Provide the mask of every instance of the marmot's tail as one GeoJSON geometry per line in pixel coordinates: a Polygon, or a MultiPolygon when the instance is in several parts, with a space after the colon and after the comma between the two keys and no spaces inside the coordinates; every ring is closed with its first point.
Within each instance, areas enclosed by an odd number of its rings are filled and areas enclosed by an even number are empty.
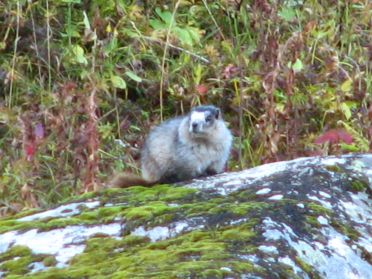
{"type": "Polygon", "coordinates": [[[141,186],[150,187],[156,184],[156,182],[151,182],[147,181],[141,177],[130,173],[122,173],[117,175],[109,182],[108,187],[111,188],[125,188],[133,186],[141,186]]]}

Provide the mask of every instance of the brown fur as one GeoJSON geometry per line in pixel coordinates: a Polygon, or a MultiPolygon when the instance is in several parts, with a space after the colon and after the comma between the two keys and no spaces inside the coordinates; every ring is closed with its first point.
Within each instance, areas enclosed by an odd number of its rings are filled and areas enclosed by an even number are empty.
{"type": "Polygon", "coordinates": [[[156,184],[155,182],[151,182],[147,181],[141,177],[134,174],[128,173],[122,173],[117,175],[110,181],[109,186],[111,188],[127,188],[133,186],[139,186],[150,187],[156,184]]]}

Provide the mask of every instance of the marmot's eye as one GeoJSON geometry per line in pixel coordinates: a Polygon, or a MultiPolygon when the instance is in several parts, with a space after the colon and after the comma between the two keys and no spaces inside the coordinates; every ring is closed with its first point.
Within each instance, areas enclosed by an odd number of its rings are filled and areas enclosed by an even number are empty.
{"type": "Polygon", "coordinates": [[[208,115],[205,120],[207,121],[205,122],[209,122],[212,121],[212,115],[208,115]]]}

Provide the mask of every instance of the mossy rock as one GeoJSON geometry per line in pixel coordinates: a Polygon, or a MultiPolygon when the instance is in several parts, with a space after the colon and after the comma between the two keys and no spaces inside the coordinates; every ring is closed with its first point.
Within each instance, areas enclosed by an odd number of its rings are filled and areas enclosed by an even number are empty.
{"type": "Polygon", "coordinates": [[[194,181],[184,185],[157,185],[152,188],[136,187],[125,189],[110,189],[77,198],[47,211],[33,212],[23,212],[16,216],[0,220],[0,277],[9,278],[347,278],[348,274],[361,278],[371,277],[371,228],[370,221],[371,211],[369,194],[372,177],[371,155],[360,155],[326,158],[309,158],[271,164],[236,173],[229,173],[194,181]],[[358,161],[358,170],[353,169],[354,161],[358,161]],[[335,171],[334,165],[341,171],[335,171]]]}

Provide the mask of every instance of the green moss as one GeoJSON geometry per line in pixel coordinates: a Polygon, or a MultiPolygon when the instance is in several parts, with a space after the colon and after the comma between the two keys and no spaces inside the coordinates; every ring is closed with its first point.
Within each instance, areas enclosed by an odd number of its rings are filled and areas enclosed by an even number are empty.
{"type": "Polygon", "coordinates": [[[231,263],[231,265],[232,269],[239,274],[243,274],[249,272],[255,272],[259,273],[263,271],[260,267],[254,267],[253,264],[246,261],[235,261],[231,263]]]}
{"type": "Polygon", "coordinates": [[[183,201],[187,200],[192,199],[197,192],[197,190],[188,188],[180,187],[168,186],[166,189],[165,193],[159,197],[160,199],[161,200],[170,202],[183,201]]]}
{"type": "Polygon", "coordinates": [[[12,219],[16,219],[20,218],[34,214],[35,214],[41,211],[41,210],[36,209],[34,208],[35,209],[30,209],[24,210],[20,212],[13,216],[12,215],[12,219]]]}
{"type": "Polygon", "coordinates": [[[168,206],[168,205],[163,202],[151,202],[147,204],[142,206],[134,207],[128,209],[123,213],[126,220],[142,219],[143,220],[151,220],[155,216],[163,214],[173,210],[175,209],[168,206]]]}
{"type": "Polygon", "coordinates": [[[240,228],[229,228],[231,229],[224,230],[222,233],[222,237],[227,241],[234,241],[245,242],[251,240],[256,234],[254,231],[240,228]]]}
{"type": "Polygon", "coordinates": [[[11,274],[25,274],[29,271],[28,269],[28,265],[32,263],[33,261],[32,257],[23,257],[19,258],[16,258],[12,260],[4,261],[1,266],[2,269],[11,274]]]}
{"type": "Polygon", "coordinates": [[[193,231],[187,234],[188,240],[188,241],[193,242],[201,241],[202,240],[210,237],[210,233],[205,231],[193,231]]]}
{"type": "Polygon", "coordinates": [[[98,215],[98,210],[95,210],[87,212],[82,212],[78,217],[78,219],[86,221],[90,221],[99,220],[98,215]]]}
{"type": "Polygon", "coordinates": [[[28,247],[22,246],[20,246],[16,245],[18,246],[13,246],[12,248],[8,250],[4,253],[0,254],[0,261],[8,260],[15,257],[20,257],[29,256],[32,254],[30,249],[28,247]]]}
{"type": "Polygon", "coordinates": [[[0,233],[3,233],[8,231],[20,229],[24,227],[25,226],[21,223],[15,220],[4,220],[0,221],[0,233]]]}
{"type": "Polygon", "coordinates": [[[230,205],[231,207],[230,211],[234,214],[242,216],[244,216],[251,212],[259,213],[263,210],[271,206],[270,205],[270,204],[263,202],[258,202],[250,201],[252,202],[237,203],[230,205]]]}
{"type": "Polygon", "coordinates": [[[54,266],[58,263],[57,262],[54,256],[48,256],[44,258],[43,261],[44,266],[49,267],[54,266]]]}
{"type": "Polygon", "coordinates": [[[297,255],[294,260],[297,265],[308,275],[311,276],[309,277],[315,279],[319,279],[321,278],[317,272],[315,271],[313,267],[305,262],[299,257],[297,255]]]}
{"type": "Polygon", "coordinates": [[[336,165],[329,165],[325,166],[325,168],[326,169],[331,172],[340,173],[344,173],[344,171],[340,166],[336,165]]]}
{"type": "Polygon", "coordinates": [[[316,228],[320,228],[321,226],[317,219],[317,217],[311,216],[306,216],[306,224],[316,228]]]}
{"type": "Polygon", "coordinates": [[[63,200],[62,200],[60,204],[75,202],[78,202],[87,201],[95,198],[98,197],[100,192],[88,192],[83,194],[82,194],[78,196],[74,197],[73,198],[69,197],[63,200]]]}
{"type": "Polygon", "coordinates": [[[331,210],[324,207],[316,203],[312,202],[308,203],[307,202],[307,206],[310,210],[311,208],[312,213],[316,214],[317,215],[325,215],[332,216],[333,212],[331,210]]]}
{"type": "Polygon", "coordinates": [[[192,204],[187,204],[182,206],[181,209],[185,216],[189,217],[190,218],[195,216],[199,216],[207,212],[211,209],[218,205],[214,204],[216,203],[210,202],[197,203],[199,202],[192,204]]]}
{"type": "Polygon", "coordinates": [[[360,236],[360,233],[349,225],[344,224],[339,221],[335,219],[332,219],[331,221],[331,225],[338,231],[342,234],[346,235],[347,236],[352,240],[356,241],[360,236]]]}
{"type": "Polygon", "coordinates": [[[149,239],[146,237],[139,236],[127,235],[129,236],[125,236],[121,242],[125,247],[129,247],[141,245],[147,243],[149,243],[149,239]]]}
{"type": "Polygon", "coordinates": [[[204,231],[193,231],[168,240],[151,243],[148,238],[136,236],[125,236],[120,240],[109,238],[93,238],[87,241],[87,247],[83,253],[73,258],[70,267],[62,270],[53,268],[29,277],[34,278],[81,278],[85,277],[104,278],[141,278],[147,277],[164,278],[183,278],[187,277],[208,278],[223,278],[227,276],[234,277],[247,272],[259,272],[249,263],[236,260],[229,247],[232,241],[241,241],[241,249],[251,249],[244,243],[253,237],[253,233],[242,226],[235,227],[221,228],[214,232],[204,231]]]}
{"type": "Polygon", "coordinates": [[[231,194],[232,198],[233,196],[236,201],[254,201],[256,198],[257,197],[256,193],[257,192],[252,189],[243,189],[239,191],[237,191],[231,194]]]}
{"type": "Polygon", "coordinates": [[[124,207],[122,206],[115,206],[111,207],[106,207],[98,208],[97,211],[97,217],[100,219],[104,219],[104,218],[117,216],[122,212],[124,207]]]}
{"type": "Polygon", "coordinates": [[[361,192],[367,190],[369,186],[367,182],[365,181],[354,179],[351,183],[351,190],[354,192],[361,192]]]}
{"type": "Polygon", "coordinates": [[[32,254],[31,250],[27,247],[21,246],[14,246],[4,253],[0,255],[0,262],[1,270],[5,271],[7,275],[7,278],[17,277],[17,275],[23,275],[29,272],[29,265],[34,262],[38,262],[43,261],[49,256],[45,255],[37,254],[32,254]]]}
{"type": "Polygon", "coordinates": [[[100,192],[100,196],[101,198],[107,196],[105,197],[110,197],[115,196],[119,194],[123,194],[121,193],[128,191],[128,189],[114,188],[106,188],[108,189],[104,189],[100,192]]]}
{"type": "Polygon", "coordinates": [[[200,277],[203,278],[224,278],[224,274],[223,271],[216,269],[208,269],[206,270],[201,272],[200,277]]]}

